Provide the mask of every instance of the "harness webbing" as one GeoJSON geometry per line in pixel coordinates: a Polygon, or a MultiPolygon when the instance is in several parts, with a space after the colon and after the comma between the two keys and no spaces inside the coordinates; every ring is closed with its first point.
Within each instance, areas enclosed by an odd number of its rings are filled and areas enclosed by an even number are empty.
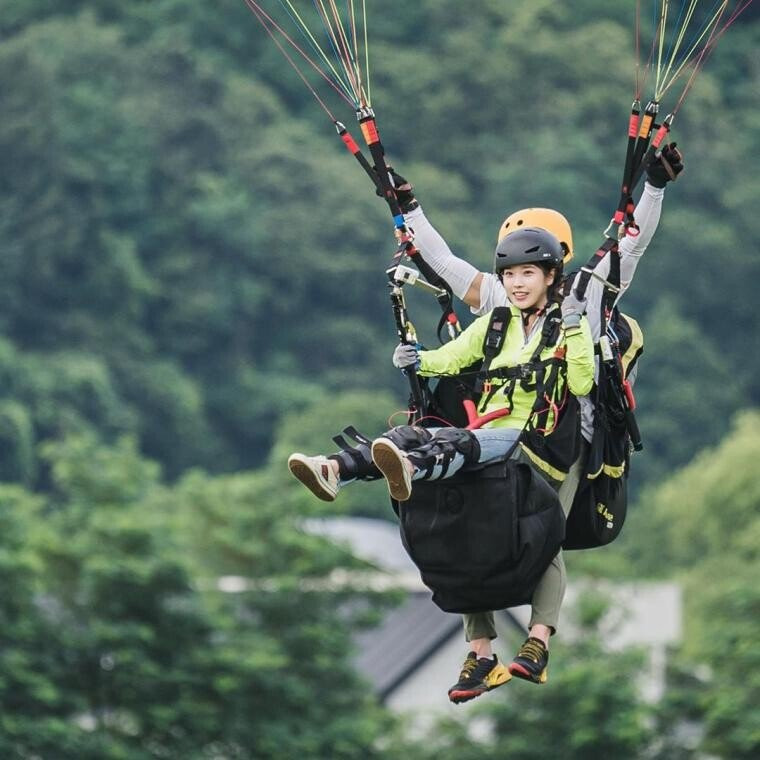
{"type": "MultiPolygon", "coordinates": [[[[368,446],[371,446],[372,440],[358,431],[354,426],[349,425],[341,432],[345,435],[352,439],[354,442],[368,446]]],[[[331,439],[343,450],[351,448],[343,436],[344,435],[339,434],[331,439]]]]}
{"type": "Polygon", "coordinates": [[[566,294],[572,290],[576,298],[582,302],[585,298],[587,288],[592,276],[599,277],[593,272],[605,256],[609,254],[609,272],[606,279],[602,279],[603,293],[600,303],[600,338],[595,350],[600,358],[598,386],[605,382],[613,395],[616,406],[622,410],[628,434],[635,450],[641,450],[643,446],[637,422],[634,415],[635,403],[630,383],[624,377],[619,342],[612,323],[616,308],[615,303],[620,290],[620,255],[618,241],[608,237],[588,262],[575,277],[567,280],[563,288],[566,294]]]}
{"type": "Polygon", "coordinates": [[[483,362],[475,380],[474,389],[476,393],[482,393],[487,379],[490,366],[494,358],[500,353],[503,346],[508,326],[511,319],[511,310],[507,305],[493,308],[483,344],[483,362]]]}
{"type": "Polygon", "coordinates": [[[547,359],[541,359],[541,355],[547,347],[557,343],[561,321],[560,310],[558,304],[552,304],[546,313],[540,339],[529,360],[513,367],[500,368],[493,370],[489,369],[492,359],[501,351],[509,319],[507,319],[503,327],[494,330],[494,322],[499,323],[503,318],[503,312],[495,313],[502,309],[512,318],[508,307],[499,307],[494,310],[484,342],[483,352],[486,358],[477,376],[476,387],[478,383],[485,394],[481,400],[479,412],[483,412],[495,393],[501,388],[507,400],[507,407],[511,410],[514,391],[518,380],[525,391],[536,391],[536,400],[533,407],[533,412],[539,411],[548,388],[551,393],[558,377],[559,365],[563,363],[559,357],[554,356],[547,359]],[[497,336],[501,340],[497,348],[487,346],[489,339],[494,343],[497,336]],[[545,369],[547,365],[556,365],[549,374],[549,380],[545,379],[545,369]],[[503,385],[494,385],[491,380],[503,380],[508,381],[503,385]],[[530,383],[530,377],[535,375],[535,383],[530,383]],[[487,348],[491,355],[490,359],[486,353],[487,348]]]}

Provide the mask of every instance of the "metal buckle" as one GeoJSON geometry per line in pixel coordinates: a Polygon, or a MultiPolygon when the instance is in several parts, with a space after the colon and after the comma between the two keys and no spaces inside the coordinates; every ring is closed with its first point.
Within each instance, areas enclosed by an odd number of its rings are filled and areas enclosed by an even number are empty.
{"type": "Polygon", "coordinates": [[[622,289],[621,287],[612,285],[611,283],[593,270],[585,266],[584,266],[579,270],[586,273],[603,284],[605,287],[609,288],[612,292],[619,293],[622,289]]]}

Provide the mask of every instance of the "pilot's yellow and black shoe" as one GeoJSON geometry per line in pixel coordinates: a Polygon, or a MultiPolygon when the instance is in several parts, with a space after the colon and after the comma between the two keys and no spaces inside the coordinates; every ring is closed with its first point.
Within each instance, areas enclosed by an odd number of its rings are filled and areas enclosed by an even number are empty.
{"type": "Polygon", "coordinates": [[[498,659],[495,654],[492,658],[482,657],[477,659],[476,652],[469,652],[465,660],[457,683],[449,689],[448,694],[450,701],[458,704],[475,698],[509,681],[511,676],[507,669],[498,659]]]}
{"type": "Polygon", "coordinates": [[[529,637],[523,644],[515,657],[509,666],[509,672],[514,676],[540,684],[547,682],[547,669],[549,653],[544,643],[537,638],[529,637]]]}

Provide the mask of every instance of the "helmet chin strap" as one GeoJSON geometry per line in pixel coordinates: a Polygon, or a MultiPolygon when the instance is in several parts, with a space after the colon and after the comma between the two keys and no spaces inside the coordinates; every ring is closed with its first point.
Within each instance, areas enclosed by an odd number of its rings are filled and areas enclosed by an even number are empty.
{"type": "Polygon", "coordinates": [[[523,309],[520,309],[523,325],[526,327],[531,316],[536,315],[540,315],[544,307],[541,308],[534,306],[523,309]]]}
{"type": "Polygon", "coordinates": [[[523,325],[526,327],[531,316],[541,316],[546,309],[549,303],[547,299],[540,307],[535,305],[524,309],[520,309],[523,325]]]}

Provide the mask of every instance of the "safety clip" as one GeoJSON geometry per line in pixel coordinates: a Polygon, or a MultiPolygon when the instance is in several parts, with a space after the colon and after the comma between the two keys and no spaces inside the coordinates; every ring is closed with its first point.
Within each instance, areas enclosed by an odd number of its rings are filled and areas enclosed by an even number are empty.
{"type": "Polygon", "coordinates": [[[621,290],[621,287],[616,286],[598,274],[592,269],[586,266],[582,266],[579,271],[589,274],[593,278],[603,284],[607,288],[613,292],[618,294],[621,290]]]}

